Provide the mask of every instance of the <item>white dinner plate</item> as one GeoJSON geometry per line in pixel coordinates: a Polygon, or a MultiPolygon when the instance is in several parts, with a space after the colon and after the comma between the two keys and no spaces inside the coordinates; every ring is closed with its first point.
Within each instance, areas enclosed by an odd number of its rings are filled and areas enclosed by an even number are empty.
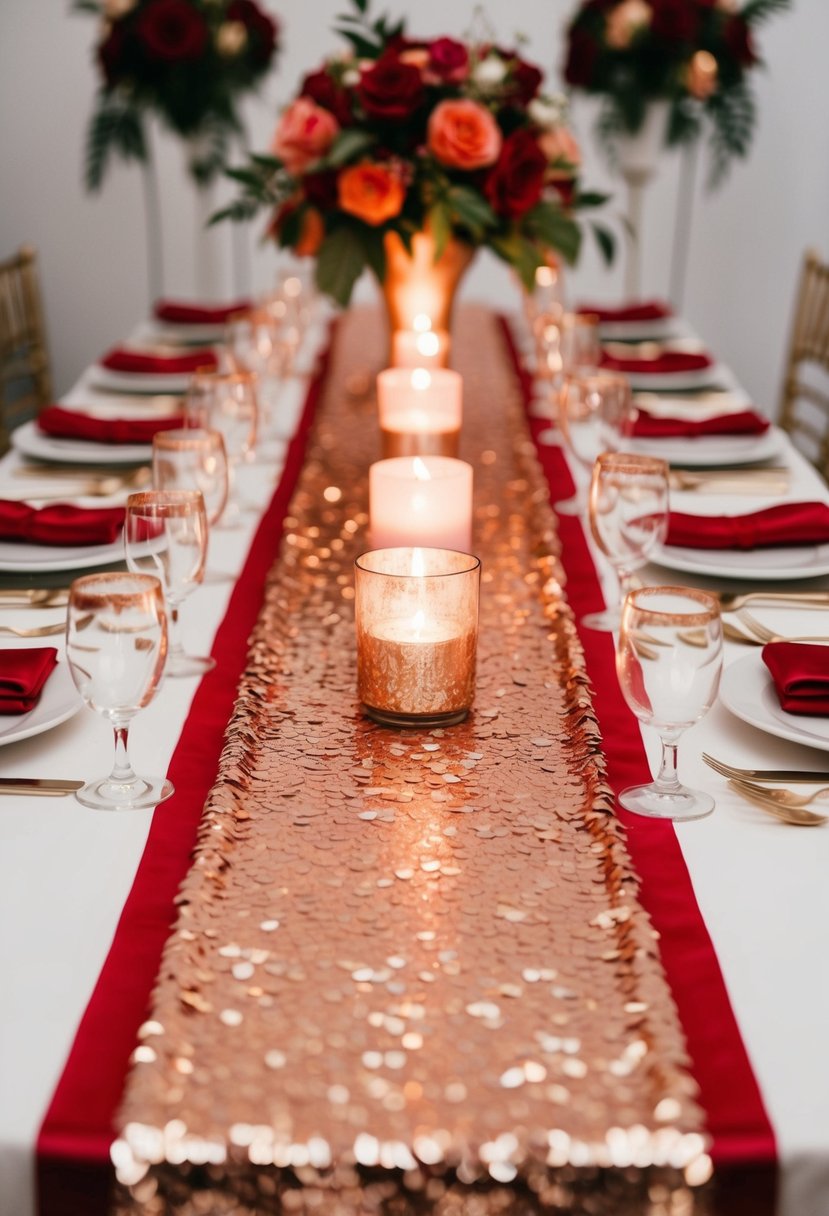
{"type": "Polygon", "coordinates": [[[11,715],[0,715],[0,746],[22,740],[50,729],[69,719],[84,705],[66,664],[60,661],[47,680],[37,705],[26,713],[11,715]]]}
{"type": "Polygon", "coordinates": [[[693,549],[674,546],[663,546],[650,558],[654,563],[675,571],[733,579],[749,579],[761,582],[804,579],[829,574],[829,542],[818,544],[748,550],[693,549]]]}
{"type": "Polygon", "coordinates": [[[224,324],[190,323],[175,323],[152,319],[141,324],[132,336],[134,340],[149,343],[189,346],[207,345],[224,341],[226,328],[224,324]]]}
{"type": "Polygon", "coordinates": [[[763,731],[790,741],[829,751],[829,718],[790,714],[781,709],[772,678],[763,661],[760,652],[756,651],[725,668],[721,677],[720,696],[723,705],[735,716],[763,731]]]}
{"type": "Polygon", "coordinates": [[[644,321],[599,321],[599,331],[602,339],[619,341],[662,340],[684,336],[687,331],[681,319],[674,317],[667,317],[644,321]]]}
{"type": "Polygon", "coordinates": [[[99,364],[92,364],[86,373],[88,381],[100,389],[111,391],[138,395],[149,394],[180,394],[186,392],[191,376],[190,372],[177,374],[169,373],[130,373],[111,370],[99,364]]]}
{"type": "Polygon", "coordinates": [[[723,369],[716,363],[709,367],[696,370],[668,373],[626,372],[633,392],[644,391],[655,393],[690,391],[719,387],[727,383],[727,378],[723,369]]]}
{"type": "MultiPolygon", "coordinates": [[[[12,573],[42,573],[93,568],[107,566],[125,561],[123,535],[115,541],[105,545],[69,546],[29,545],[25,543],[0,541],[0,571],[12,573]]],[[[146,541],[139,550],[136,546],[136,556],[141,557],[162,549],[165,541],[146,541]]]]}
{"type": "Polygon", "coordinates": [[[11,430],[11,443],[17,451],[34,459],[73,464],[135,464],[152,460],[152,444],[105,444],[52,436],[40,431],[35,421],[31,421],[11,430]]]}
{"type": "Polygon", "coordinates": [[[776,456],[782,451],[783,437],[778,428],[772,427],[760,435],[714,435],[693,437],[645,438],[632,438],[631,449],[640,454],[661,458],[678,467],[698,468],[750,464],[766,461],[776,456]]]}

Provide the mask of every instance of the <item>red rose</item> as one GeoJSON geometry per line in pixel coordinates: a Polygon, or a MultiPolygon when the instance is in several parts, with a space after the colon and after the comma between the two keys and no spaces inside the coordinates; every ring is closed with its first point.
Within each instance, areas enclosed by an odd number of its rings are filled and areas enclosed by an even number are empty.
{"type": "Polygon", "coordinates": [[[431,42],[428,47],[429,55],[428,74],[436,82],[458,82],[466,78],[469,68],[469,57],[467,48],[464,44],[448,37],[442,37],[431,42]]]}
{"type": "Polygon", "coordinates": [[[97,56],[107,88],[112,88],[117,85],[124,74],[124,61],[125,39],[122,27],[118,24],[113,24],[107,36],[97,49],[97,56]]]}
{"type": "Polygon", "coordinates": [[[319,210],[326,213],[335,209],[337,205],[337,183],[338,175],[336,170],[324,170],[324,171],[305,175],[302,181],[302,188],[306,199],[319,210]]]}
{"type": "Polygon", "coordinates": [[[693,42],[697,35],[699,18],[697,13],[687,0],[652,0],[653,10],[651,21],[651,30],[654,38],[672,42],[693,42]]]}
{"type": "Polygon", "coordinates": [[[363,72],[357,93],[364,109],[370,118],[398,121],[407,119],[418,109],[424,98],[424,89],[420,72],[415,66],[401,62],[396,55],[386,54],[376,61],[370,68],[363,72]]]}
{"type": "Polygon", "coordinates": [[[723,30],[723,39],[729,51],[741,66],[750,67],[758,62],[758,56],[754,47],[749,26],[739,14],[735,14],[728,19],[723,30]]]}
{"type": "Polygon", "coordinates": [[[351,100],[346,90],[340,86],[327,71],[321,69],[307,75],[304,79],[299,94],[309,98],[321,107],[330,111],[335,117],[341,127],[350,125],[353,120],[351,100]]]}
{"type": "Polygon", "coordinates": [[[580,29],[574,29],[570,36],[567,59],[564,68],[564,77],[566,82],[572,86],[585,88],[590,87],[599,50],[599,45],[595,38],[588,31],[580,29]]]}
{"type": "Polygon", "coordinates": [[[202,55],[208,42],[209,32],[204,17],[186,0],[151,0],[136,20],[136,30],[140,40],[151,57],[172,62],[197,59],[202,55]]]}
{"type": "Polygon", "coordinates": [[[251,58],[255,64],[265,66],[270,60],[276,46],[277,34],[277,26],[274,20],[260,9],[254,0],[232,0],[227,10],[226,20],[242,23],[247,31],[251,58]]]}
{"type": "Polygon", "coordinates": [[[506,95],[509,100],[525,106],[537,95],[543,79],[543,74],[539,68],[530,63],[512,55],[507,57],[514,60],[511,66],[510,73],[506,83],[506,95]]]}
{"type": "Polygon", "coordinates": [[[505,140],[498,161],[486,180],[484,192],[497,214],[514,219],[518,218],[534,206],[541,198],[547,166],[547,161],[534,137],[527,129],[519,128],[505,140]]]}

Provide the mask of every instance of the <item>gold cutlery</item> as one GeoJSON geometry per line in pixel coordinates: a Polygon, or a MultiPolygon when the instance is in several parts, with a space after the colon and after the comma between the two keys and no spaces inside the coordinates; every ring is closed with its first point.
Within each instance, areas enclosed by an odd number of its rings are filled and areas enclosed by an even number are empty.
{"type": "Polygon", "coordinates": [[[26,606],[40,608],[63,606],[67,603],[69,590],[66,586],[52,588],[6,588],[0,589],[0,608],[26,606]]]}
{"type": "Polygon", "coordinates": [[[39,779],[0,777],[0,794],[59,796],[76,791],[84,785],[83,781],[56,779],[39,779]]]}
{"type": "Polygon", "coordinates": [[[775,783],[794,783],[817,784],[826,780],[826,772],[803,770],[746,769],[730,765],[713,757],[709,754],[702,752],[702,759],[713,769],[725,777],[752,782],[762,783],[766,782],[775,783]]]}
{"type": "Polygon", "coordinates": [[[43,626],[27,628],[21,628],[4,625],[0,625],[0,633],[13,635],[20,638],[34,638],[51,636],[63,633],[66,627],[64,620],[56,623],[43,626]]]}
{"type": "Polygon", "coordinates": [[[829,644],[829,634],[806,636],[788,636],[779,634],[764,625],[745,609],[739,609],[736,614],[741,625],[752,634],[759,644],[779,641],[822,642],[829,644]]]}
{"type": "Polygon", "coordinates": [[[67,486],[57,493],[53,490],[46,493],[24,493],[23,498],[30,500],[51,499],[68,496],[79,497],[87,496],[98,497],[107,497],[122,491],[138,489],[148,484],[153,476],[150,467],[143,467],[126,474],[113,474],[82,479],[63,473],[58,476],[50,474],[51,479],[59,480],[67,486]]]}
{"type": "Polygon", "coordinates": [[[705,352],[705,346],[697,339],[687,339],[678,338],[665,341],[648,340],[633,342],[609,341],[602,342],[603,351],[613,357],[627,359],[655,360],[664,354],[675,353],[693,354],[705,352]]]}
{"type": "Polygon", "coordinates": [[[750,602],[787,605],[791,607],[810,608],[829,608],[829,592],[776,592],[761,590],[743,593],[710,591],[719,600],[721,611],[734,612],[750,602]]]}
{"type": "Polygon", "coordinates": [[[789,488],[789,470],[784,467],[773,467],[767,469],[694,472],[687,470],[671,469],[669,476],[670,488],[683,491],[704,491],[709,490],[715,493],[734,493],[751,495],[766,494],[785,494],[789,488]]]}
{"type": "Polygon", "coordinates": [[[775,795],[790,793],[781,789],[773,791],[730,777],[729,784],[745,797],[783,822],[797,826],[822,826],[829,821],[828,816],[807,810],[802,804],[791,805],[775,795]]]}

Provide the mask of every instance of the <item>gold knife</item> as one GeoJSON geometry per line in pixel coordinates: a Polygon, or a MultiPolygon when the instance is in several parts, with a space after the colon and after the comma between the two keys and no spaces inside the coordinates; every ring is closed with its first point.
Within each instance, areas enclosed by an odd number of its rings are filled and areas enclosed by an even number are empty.
{"type": "Polygon", "coordinates": [[[59,796],[74,792],[83,787],[84,781],[53,779],[43,779],[0,777],[0,794],[59,796]]]}

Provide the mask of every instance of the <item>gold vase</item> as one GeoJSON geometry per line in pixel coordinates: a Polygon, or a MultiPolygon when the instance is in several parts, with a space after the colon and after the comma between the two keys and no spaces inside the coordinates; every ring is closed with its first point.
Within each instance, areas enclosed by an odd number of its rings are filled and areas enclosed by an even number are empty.
{"type": "Polygon", "coordinates": [[[472,245],[453,238],[448,241],[439,258],[435,261],[435,243],[430,231],[424,230],[413,235],[411,255],[396,232],[385,234],[386,273],[382,288],[388,316],[391,345],[395,331],[411,331],[426,328],[451,334],[451,317],[455,293],[476,252],[472,245]],[[429,326],[423,325],[423,317],[428,318],[429,326]]]}

